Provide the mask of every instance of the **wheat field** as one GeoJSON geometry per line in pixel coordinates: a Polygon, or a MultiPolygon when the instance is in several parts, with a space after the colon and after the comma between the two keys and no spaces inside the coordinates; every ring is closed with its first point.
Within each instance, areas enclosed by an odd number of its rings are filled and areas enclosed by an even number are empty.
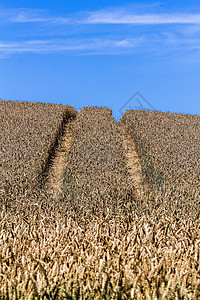
{"type": "MultiPolygon", "coordinates": [[[[3,180],[1,178],[0,252],[0,299],[200,299],[200,225],[198,168],[195,168],[199,163],[198,149],[199,145],[198,116],[187,116],[192,134],[189,134],[181,115],[170,115],[146,112],[126,112],[121,122],[136,146],[141,163],[143,193],[141,198],[136,197],[136,189],[130,175],[133,170],[129,171],[131,154],[128,158],[124,145],[126,141],[120,129],[121,124],[114,121],[111,109],[85,107],[78,114],[74,109],[70,116],[76,120],[70,149],[63,172],[63,190],[56,197],[45,189],[45,185],[41,185],[40,172],[36,172],[41,187],[34,190],[31,184],[25,188],[26,196],[9,193],[9,202],[8,195],[2,192],[3,180]],[[164,147],[171,144],[172,162],[177,163],[173,172],[164,147]],[[160,138],[160,147],[158,141],[158,134],[152,137],[151,128],[148,117],[153,124],[159,124],[156,131],[166,139],[160,138]],[[180,155],[185,148],[185,160],[174,152],[174,139],[179,137],[178,150],[180,155]],[[194,169],[188,172],[193,160],[187,162],[191,155],[195,161],[194,169]],[[167,124],[172,127],[176,124],[173,134],[169,135],[167,124]],[[184,135],[179,136],[180,130],[184,135]]],[[[55,122],[61,122],[65,110],[70,108],[53,106],[52,124],[46,115],[48,131],[53,133],[47,139],[45,151],[40,147],[37,152],[42,156],[55,137],[59,138],[63,133],[54,134],[55,122]]],[[[4,120],[1,114],[1,126],[11,132],[16,139],[12,121],[4,120]]],[[[42,107],[38,104],[34,104],[39,113],[35,115],[35,120],[42,118],[42,107]]],[[[19,174],[27,174],[27,164],[20,165],[24,170],[19,174]]],[[[10,178],[15,178],[12,167],[6,169],[10,174],[10,178]]],[[[3,151],[5,142],[1,139],[1,156],[3,151]]],[[[44,125],[43,130],[43,136],[48,136],[44,125]]],[[[20,138],[18,143],[23,145],[23,138],[20,138]]],[[[31,147],[36,145],[25,148],[31,153],[31,147]]],[[[11,148],[16,150],[14,141],[11,148]]],[[[55,159],[51,156],[50,165],[55,159]]],[[[26,137],[28,144],[30,138],[26,137]]],[[[3,170],[1,177],[5,176],[3,170]]],[[[2,170],[6,167],[1,165],[2,170]]]]}
{"type": "Polygon", "coordinates": [[[13,200],[14,194],[17,199],[21,195],[25,195],[38,184],[38,177],[44,176],[45,171],[48,167],[49,160],[53,154],[54,149],[58,142],[58,138],[63,130],[63,123],[71,118],[75,118],[77,111],[73,108],[69,106],[37,103],[6,101],[0,101],[0,171],[0,193],[9,199],[10,195],[13,200]]]}
{"type": "Polygon", "coordinates": [[[145,147],[156,171],[156,168],[167,179],[180,185],[197,187],[200,188],[200,134],[199,136],[200,128],[200,116],[192,115],[170,113],[166,113],[151,111],[141,111],[129,110],[131,111],[126,111],[121,121],[125,123],[127,128],[138,145],[138,151],[144,151],[145,147]]]}

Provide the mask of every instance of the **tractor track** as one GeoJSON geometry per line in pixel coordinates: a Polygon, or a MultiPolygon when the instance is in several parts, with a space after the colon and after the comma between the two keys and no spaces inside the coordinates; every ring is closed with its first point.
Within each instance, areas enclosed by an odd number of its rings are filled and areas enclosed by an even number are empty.
{"type": "Polygon", "coordinates": [[[140,200],[143,198],[144,193],[142,175],[142,169],[141,160],[138,154],[135,142],[129,133],[125,125],[126,124],[120,123],[119,126],[121,133],[123,141],[124,154],[125,154],[128,171],[130,177],[133,183],[135,191],[135,197],[140,200]]]}
{"type": "Polygon", "coordinates": [[[58,145],[55,150],[55,153],[54,158],[51,163],[49,167],[47,181],[46,179],[45,187],[47,191],[54,195],[61,195],[63,190],[63,174],[65,170],[67,163],[68,156],[70,149],[72,145],[73,137],[73,131],[75,126],[76,120],[72,120],[72,121],[65,124],[64,127],[60,141],[58,145]]]}
{"type": "MultiPolygon", "coordinates": [[[[58,144],[54,151],[54,155],[49,165],[48,170],[48,175],[45,183],[45,187],[48,192],[54,195],[58,196],[62,194],[63,190],[63,175],[65,171],[67,165],[68,155],[72,145],[73,141],[74,129],[76,125],[77,120],[75,119],[65,124],[58,144]]],[[[142,199],[143,195],[142,170],[140,156],[138,155],[135,143],[133,139],[126,128],[125,124],[121,123],[122,124],[118,124],[120,132],[122,139],[122,144],[126,162],[127,169],[135,191],[135,195],[136,199],[142,199]]]]}

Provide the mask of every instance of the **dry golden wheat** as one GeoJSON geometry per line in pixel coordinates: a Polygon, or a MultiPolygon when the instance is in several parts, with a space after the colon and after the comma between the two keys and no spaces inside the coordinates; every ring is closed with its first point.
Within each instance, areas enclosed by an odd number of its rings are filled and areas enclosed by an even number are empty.
{"type": "Polygon", "coordinates": [[[124,155],[123,150],[122,138],[118,127],[112,116],[112,111],[106,108],[88,107],[84,107],[81,111],[77,119],[74,135],[74,142],[69,153],[68,166],[66,171],[67,175],[72,177],[77,189],[82,193],[86,194],[88,198],[95,198],[100,197],[107,200],[114,198],[116,203],[119,200],[126,199],[130,194],[132,197],[133,184],[128,177],[128,172],[124,155]]]}
{"type": "MultiPolygon", "coordinates": [[[[167,185],[165,189],[147,190],[140,202],[134,199],[134,188],[129,180],[125,159],[122,138],[117,125],[112,118],[110,110],[99,108],[84,108],[78,116],[64,178],[64,189],[62,197],[56,198],[42,190],[35,190],[36,196],[31,193],[29,197],[17,198],[11,194],[12,201],[9,206],[1,197],[0,232],[0,299],[139,299],[200,299],[200,197],[198,189],[191,190],[191,186],[187,183],[185,187],[181,186],[167,185]]],[[[143,165],[146,169],[146,176],[157,176],[157,172],[152,172],[152,168],[157,168],[157,164],[146,150],[139,147],[143,165]]],[[[138,113],[140,122],[134,133],[130,130],[134,139],[143,135],[139,124],[146,114],[138,113]]],[[[162,166],[166,166],[170,163],[163,154],[162,166]]],[[[12,122],[6,121],[8,133],[13,127],[12,122]]],[[[146,131],[145,136],[148,142],[151,136],[151,132],[146,131]]],[[[171,172],[164,173],[171,178],[171,172]]],[[[165,122],[165,114],[160,122],[165,122]]],[[[195,152],[196,146],[190,145],[195,152]]],[[[198,159],[194,151],[193,158],[198,159]]],[[[184,170],[188,170],[186,161],[184,170]]]]}
{"type": "Polygon", "coordinates": [[[58,140],[57,140],[62,130],[63,122],[70,118],[74,118],[77,113],[75,109],[69,106],[49,104],[5,101],[0,101],[0,177],[0,193],[9,197],[19,197],[19,194],[27,194],[38,182],[38,178],[45,170],[49,159],[58,140]]]}
{"type": "Polygon", "coordinates": [[[200,116],[158,112],[152,111],[140,111],[133,110],[129,111],[126,111],[121,121],[124,122],[138,145],[138,150],[142,152],[141,146],[146,145],[148,153],[155,169],[157,170],[170,180],[174,181],[179,184],[196,186],[200,189],[200,116]]]}

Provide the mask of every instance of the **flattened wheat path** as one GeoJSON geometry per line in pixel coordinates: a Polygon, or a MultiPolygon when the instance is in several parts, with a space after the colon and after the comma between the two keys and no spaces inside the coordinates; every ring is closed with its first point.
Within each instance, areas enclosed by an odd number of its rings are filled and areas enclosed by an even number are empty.
{"type": "Polygon", "coordinates": [[[67,163],[68,154],[72,144],[73,136],[73,131],[76,121],[77,120],[73,120],[72,122],[66,123],[64,128],[63,135],[62,134],[61,140],[56,150],[55,151],[55,157],[51,166],[50,167],[48,177],[46,184],[46,187],[47,191],[55,195],[59,195],[62,193],[63,183],[63,174],[65,170],[67,163]]]}
{"type": "Polygon", "coordinates": [[[144,195],[142,179],[142,171],[141,160],[138,154],[136,147],[136,145],[133,139],[129,133],[125,125],[126,124],[121,123],[119,126],[121,131],[123,142],[123,146],[125,154],[129,175],[131,178],[133,182],[133,184],[135,188],[135,196],[139,199],[141,200],[144,195]]]}

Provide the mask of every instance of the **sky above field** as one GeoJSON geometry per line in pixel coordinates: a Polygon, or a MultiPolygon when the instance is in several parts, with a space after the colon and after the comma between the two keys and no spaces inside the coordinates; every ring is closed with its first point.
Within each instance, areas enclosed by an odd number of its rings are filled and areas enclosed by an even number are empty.
{"type": "Polygon", "coordinates": [[[118,119],[126,109],[154,109],[166,112],[177,112],[195,114],[200,114],[200,0],[157,1],[93,0],[82,1],[72,0],[61,0],[57,1],[41,0],[28,1],[22,0],[0,0],[0,98],[13,100],[68,104],[80,109],[84,106],[105,106],[113,109],[113,115],[118,119]]]}

